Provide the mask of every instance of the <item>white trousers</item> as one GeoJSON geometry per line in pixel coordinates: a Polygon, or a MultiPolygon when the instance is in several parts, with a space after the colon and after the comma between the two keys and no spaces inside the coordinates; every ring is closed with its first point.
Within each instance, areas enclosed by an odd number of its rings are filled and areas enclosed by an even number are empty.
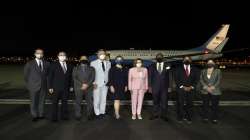
{"type": "Polygon", "coordinates": [[[95,89],[94,89],[93,93],[93,97],[94,109],[95,115],[105,114],[106,104],[106,100],[107,96],[108,88],[107,86],[101,86],[103,87],[98,87],[95,89]]]}

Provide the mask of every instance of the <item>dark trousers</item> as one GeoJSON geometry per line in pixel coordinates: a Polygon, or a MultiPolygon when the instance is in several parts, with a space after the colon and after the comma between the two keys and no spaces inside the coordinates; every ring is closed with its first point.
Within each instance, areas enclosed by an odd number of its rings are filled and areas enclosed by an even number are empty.
{"type": "Polygon", "coordinates": [[[87,106],[86,104],[87,108],[87,116],[90,117],[94,114],[93,109],[93,92],[91,90],[87,91],[78,90],[76,91],[75,92],[75,113],[76,117],[81,117],[81,103],[84,95],[85,95],[85,99],[87,106]]]}
{"type": "Polygon", "coordinates": [[[160,116],[158,115],[165,116],[167,115],[168,102],[168,98],[167,94],[168,92],[166,88],[166,90],[164,89],[158,88],[160,89],[156,90],[152,89],[153,103],[154,104],[153,109],[153,115],[156,116],[160,116]]]}
{"type": "Polygon", "coordinates": [[[189,92],[184,91],[183,89],[178,89],[177,92],[177,100],[176,98],[177,104],[176,103],[177,111],[177,119],[179,120],[183,120],[181,119],[186,118],[187,120],[191,120],[192,118],[192,113],[193,101],[192,97],[193,99],[193,91],[189,92]]]}
{"type": "Polygon", "coordinates": [[[31,101],[30,106],[30,111],[33,118],[40,117],[44,117],[44,107],[46,94],[47,92],[46,93],[47,89],[45,88],[41,88],[40,90],[35,92],[31,91],[30,92],[30,97],[31,101]]]}
{"type": "Polygon", "coordinates": [[[214,120],[218,120],[219,103],[220,96],[218,95],[204,94],[202,95],[203,107],[203,117],[204,119],[208,119],[209,114],[208,111],[209,113],[210,102],[211,100],[211,119],[214,120]]]}
{"type": "Polygon", "coordinates": [[[61,100],[61,115],[62,119],[68,119],[69,115],[68,110],[68,101],[69,93],[66,89],[65,91],[60,91],[54,92],[54,94],[52,98],[52,120],[57,120],[58,118],[58,105],[60,98],[61,100]]]}

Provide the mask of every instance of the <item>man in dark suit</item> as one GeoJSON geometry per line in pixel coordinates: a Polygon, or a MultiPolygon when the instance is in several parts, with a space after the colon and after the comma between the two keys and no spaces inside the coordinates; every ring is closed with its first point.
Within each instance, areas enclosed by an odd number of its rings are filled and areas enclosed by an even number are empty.
{"type": "Polygon", "coordinates": [[[47,79],[49,66],[49,62],[45,61],[43,58],[43,56],[44,54],[42,49],[36,49],[34,55],[35,55],[35,59],[30,61],[25,65],[24,70],[24,78],[27,89],[29,90],[31,102],[30,107],[31,114],[33,118],[32,121],[36,121],[39,119],[44,119],[44,108],[45,98],[48,90],[47,87],[47,79]]]}
{"type": "Polygon", "coordinates": [[[81,104],[83,96],[84,94],[87,105],[87,116],[88,120],[92,120],[94,115],[93,108],[93,83],[95,79],[95,70],[93,67],[89,66],[89,64],[88,60],[86,56],[81,56],[80,59],[80,64],[74,68],[73,73],[74,86],[75,94],[75,111],[76,119],[79,120],[81,119],[81,104]]]}
{"type": "Polygon", "coordinates": [[[185,56],[183,60],[183,64],[176,69],[175,74],[176,87],[177,95],[177,119],[180,124],[182,121],[183,120],[187,121],[188,125],[192,123],[192,105],[193,107],[192,98],[195,91],[196,85],[199,79],[199,72],[197,68],[191,65],[192,60],[191,59],[189,56],[185,56]],[[186,104],[184,107],[184,103],[186,102],[186,104]]]}
{"type": "Polygon", "coordinates": [[[152,92],[154,108],[153,106],[153,113],[150,119],[151,120],[161,117],[163,120],[168,121],[167,115],[168,99],[168,93],[170,85],[170,66],[168,63],[164,63],[163,60],[163,54],[160,53],[156,55],[156,60],[157,62],[153,64],[149,67],[149,86],[150,92],[152,92]]]}
{"type": "Polygon", "coordinates": [[[68,105],[67,103],[70,91],[73,91],[72,85],[73,87],[72,72],[73,66],[67,63],[66,60],[67,59],[66,54],[65,52],[59,52],[58,55],[58,61],[52,64],[50,68],[49,77],[49,93],[53,95],[52,98],[52,121],[55,122],[58,120],[58,103],[61,98],[62,103],[61,110],[61,118],[64,120],[69,120],[68,105]]]}

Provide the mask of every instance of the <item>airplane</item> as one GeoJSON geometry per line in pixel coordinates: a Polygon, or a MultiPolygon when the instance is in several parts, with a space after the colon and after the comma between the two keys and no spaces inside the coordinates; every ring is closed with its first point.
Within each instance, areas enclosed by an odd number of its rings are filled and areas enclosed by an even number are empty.
{"type": "MultiPolygon", "coordinates": [[[[222,56],[221,52],[223,48],[227,42],[229,38],[227,35],[229,28],[230,24],[224,24],[216,33],[209,38],[209,40],[199,47],[187,50],[136,50],[132,49],[128,50],[106,50],[107,54],[110,58],[111,62],[113,62],[116,56],[120,55],[121,56],[122,56],[127,64],[132,62],[134,59],[139,58],[143,59],[145,64],[149,65],[154,61],[155,61],[156,54],[161,53],[162,53],[165,58],[165,61],[170,62],[178,61],[182,60],[184,56],[190,56],[194,62],[195,61],[204,60],[217,58],[222,56]]],[[[96,59],[98,57],[95,55],[89,56],[89,60],[92,61],[96,59]]]]}

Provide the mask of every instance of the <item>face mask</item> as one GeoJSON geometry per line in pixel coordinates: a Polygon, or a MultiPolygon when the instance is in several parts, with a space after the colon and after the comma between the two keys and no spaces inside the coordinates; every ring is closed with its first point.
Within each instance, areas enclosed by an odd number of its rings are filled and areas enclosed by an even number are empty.
{"type": "Polygon", "coordinates": [[[191,62],[189,60],[185,60],[182,62],[186,65],[189,65],[191,62]]]}
{"type": "Polygon", "coordinates": [[[83,64],[88,64],[88,61],[86,60],[81,60],[80,63],[83,64]]]}
{"type": "Polygon", "coordinates": [[[122,65],[123,64],[123,60],[116,60],[115,63],[119,65],[122,65]]]}
{"type": "Polygon", "coordinates": [[[163,60],[163,58],[162,57],[158,57],[157,59],[156,57],[157,62],[162,62],[163,60]]]}
{"type": "Polygon", "coordinates": [[[207,67],[210,68],[215,67],[215,65],[213,64],[207,64],[207,67]]]}
{"type": "Polygon", "coordinates": [[[66,56],[58,56],[59,61],[63,62],[64,61],[66,60],[66,56]]]}
{"type": "Polygon", "coordinates": [[[99,59],[104,60],[106,56],[105,55],[101,55],[100,54],[99,59]]]}
{"type": "Polygon", "coordinates": [[[41,54],[35,54],[35,57],[38,59],[40,59],[44,56],[41,54]]]}
{"type": "Polygon", "coordinates": [[[136,67],[142,67],[142,63],[138,63],[137,62],[136,67]]]}

